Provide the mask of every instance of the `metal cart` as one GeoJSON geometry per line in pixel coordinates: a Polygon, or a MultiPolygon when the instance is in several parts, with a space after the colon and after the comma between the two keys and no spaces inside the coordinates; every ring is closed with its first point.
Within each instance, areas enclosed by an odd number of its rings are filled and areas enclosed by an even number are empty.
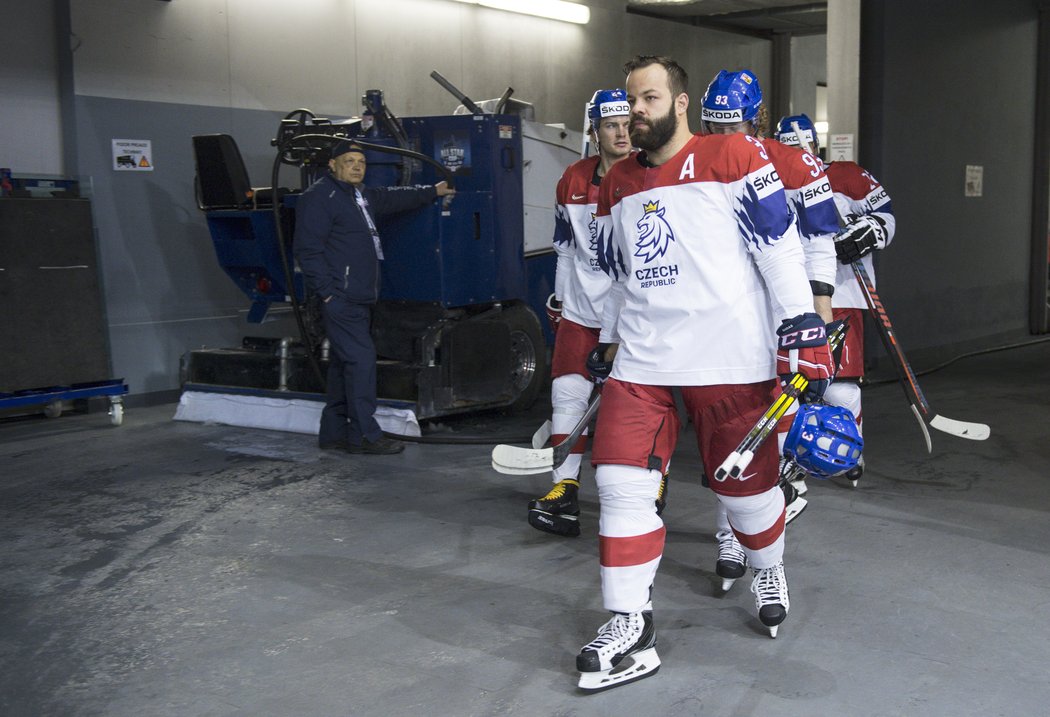
{"type": "Polygon", "coordinates": [[[105,396],[109,398],[109,409],[108,413],[111,425],[120,426],[123,421],[123,396],[128,393],[128,388],[122,378],[104,381],[72,384],[65,386],[56,386],[44,388],[20,390],[12,393],[0,392],[0,410],[18,408],[28,406],[43,406],[44,415],[52,419],[60,416],[63,410],[63,401],[105,396]]]}

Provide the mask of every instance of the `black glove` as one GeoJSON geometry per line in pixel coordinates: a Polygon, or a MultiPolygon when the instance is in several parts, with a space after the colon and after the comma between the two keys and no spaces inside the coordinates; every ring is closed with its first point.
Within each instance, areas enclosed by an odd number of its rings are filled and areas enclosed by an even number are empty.
{"type": "Polygon", "coordinates": [[[838,260],[844,264],[850,264],[858,260],[875,249],[883,249],[886,245],[887,233],[885,221],[880,217],[874,214],[859,216],[850,214],[847,218],[847,224],[835,238],[835,247],[838,260]]]}
{"type": "Polygon", "coordinates": [[[598,344],[588,355],[586,361],[586,365],[592,381],[596,384],[600,385],[606,381],[610,375],[613,367],[613,361],[605,361],[605,353],[611,344],[598,344]]]}

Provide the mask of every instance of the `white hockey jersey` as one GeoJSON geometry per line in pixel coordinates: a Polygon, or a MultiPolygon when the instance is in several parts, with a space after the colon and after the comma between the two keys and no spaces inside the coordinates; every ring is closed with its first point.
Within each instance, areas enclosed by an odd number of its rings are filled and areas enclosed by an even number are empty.
{"type": "Polygon", "coordinates": [[[614,280],[606,305],[602,328],[603,338],[618,338],[620,346],[611,375],[617,379],[652,385],[708,385],[753,383],[774,377],[777,326],[784,320],[812,310],[812,295],[805,271],[803,251],[793,216],[786,201],[783,186],[760,141],[746,134],[693,136],[675,156],[659,167],[647,166],[644,153],[615,164],[601,184],[597,212],[599,262],[614,280]]]}
{"type": "MultiPolygon", "coordinates": [[[[854,162],[836,161],[825,165],[824,169],[830,183],[840,215],[844,217],[850,214],[877,214],[885,222],[887,234],[886,245],[892,241],[895,231],[895,220],[889,195],[879,182],[868,172],[854,162]]],[[[832,302],[833,308],[868,308],[852,267],[840,263],[837,270],[836,287],[832,302]]],[[[860,260],[874,284],[875,276],[871,253],[860,260]]]]}
{"type": "Polygon", "coordinates": [[[840,227],[830,183],[826,176],[820,159],[797,147],[789,146],[775,140],[764,140],[763,145],[784,185],[786,198],[797,219],[798,230],[806,257],[806,268],[809,279],[835,286],[838,263],[835,253],[833,237],[840,227]]]}
{"type": "Polygon", "coordinates": [[[594,183],[600,159],[598,155],[576,161],[566,169],[557,186],[554,244],[557,255],[557,264],[555,280],[555,295],[562,303],[562,316],[574,322],[592,328],[600,327],[603,303],[611,285],[611,279],[601,268],[597,259],[595,220],[599,185],[594,183]]]}

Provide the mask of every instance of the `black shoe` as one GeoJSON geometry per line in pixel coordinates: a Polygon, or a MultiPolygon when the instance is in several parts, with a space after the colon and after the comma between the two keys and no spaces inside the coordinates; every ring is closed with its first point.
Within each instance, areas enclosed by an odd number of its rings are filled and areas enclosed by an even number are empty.
{"type": "Polygon", "coordinates": [[[366,439],[361,445],[350,445],[347,449],[349,453],[356,454],[362,454],[385,455],[401,453],[404,449],[404,443],[384,437],[380,437],[379,439],[373,442],[366,439]]]}

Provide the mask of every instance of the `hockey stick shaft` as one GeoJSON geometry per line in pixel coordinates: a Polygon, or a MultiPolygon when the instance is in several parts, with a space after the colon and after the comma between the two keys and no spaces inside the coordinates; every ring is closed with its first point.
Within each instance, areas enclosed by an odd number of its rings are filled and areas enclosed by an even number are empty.
{"type": "Polygon", "coordinates": [[[876,320],[876,326],[881,340],[891,358],[907,398],[924,417],[930,415],[930,407],[919,385],[916,377],[897,339],[887,312],[878,295],[871,279],[862,263],[858,260],[851,264],[869,309],[876,320]]]}
{"type": "Polygon", "coordinates": [[[923,430],[928,452],[932,452],[932,443],[927,426],[948,434],[972,440],[986,440],[990,434],[990,428],[985,424],[959,421],[938,415],[933,412],[920,387],[916,376],[897,339],[888,315],[874,287],[872,280],[861,263],[858,261],[851,264],[873,317],[880,337],[893,363],[906,397],[923,430]]]}
{"type": "MultiPolygon", "coordinates": [[[[752,460],[756,451],[773,432],[781,419],[804,392],[810,383],[801,373],[795,373],[784,388],[783,392],[767,409],[730,455],[723,462],[715,472],[714,479],[721,482],[731,477],[736,479],[752,460]]],[[[849,327],[847,322],[843,322],[828,337],[829,346],[833,352],[842,344],[849,327]]]]}
{"type": "Polygon", "coordinates": [[[799,372],[792,376],[784,391],[766,410],[733,452],[727,457],[715,472],[714,479],[719,482],[723,482],[729,478],[737,478],[752,460],[756,451],[772,433],[777,424],[808,386],[809,380],[799,372]]]}
{"type": "Polygon", "coordinates": [[[553,464],[552,468],[556,468],[562,465],[568,457],[576,443],[587,428],[592,420],[597,414],[601,398],[601,393],[595,391],[585,413],[564,440],[553,446],[552,455],[553,464]]]}
{"type": "MultiPolygon", "coordinates": [[[[957,436],[974,440],[985,440],[990,434],[990,428],[984,424],[958,421],[934,414],[920,387],[916,377],[898,341],[886,311],[863,264],[858,260],[851,264],[867,305],[874,318],[880,338],[890,357],[912,411],[919,422],[928,451],[932,453],[932,443],[927,425],[937,430],[957,436]]],[[[810,143],[797,122],[792,122],[792,126],[803,149],[813,154],[810,143]]],[[[835,202],[835,208],[843,225],[848,223],[835,202]]]]}

